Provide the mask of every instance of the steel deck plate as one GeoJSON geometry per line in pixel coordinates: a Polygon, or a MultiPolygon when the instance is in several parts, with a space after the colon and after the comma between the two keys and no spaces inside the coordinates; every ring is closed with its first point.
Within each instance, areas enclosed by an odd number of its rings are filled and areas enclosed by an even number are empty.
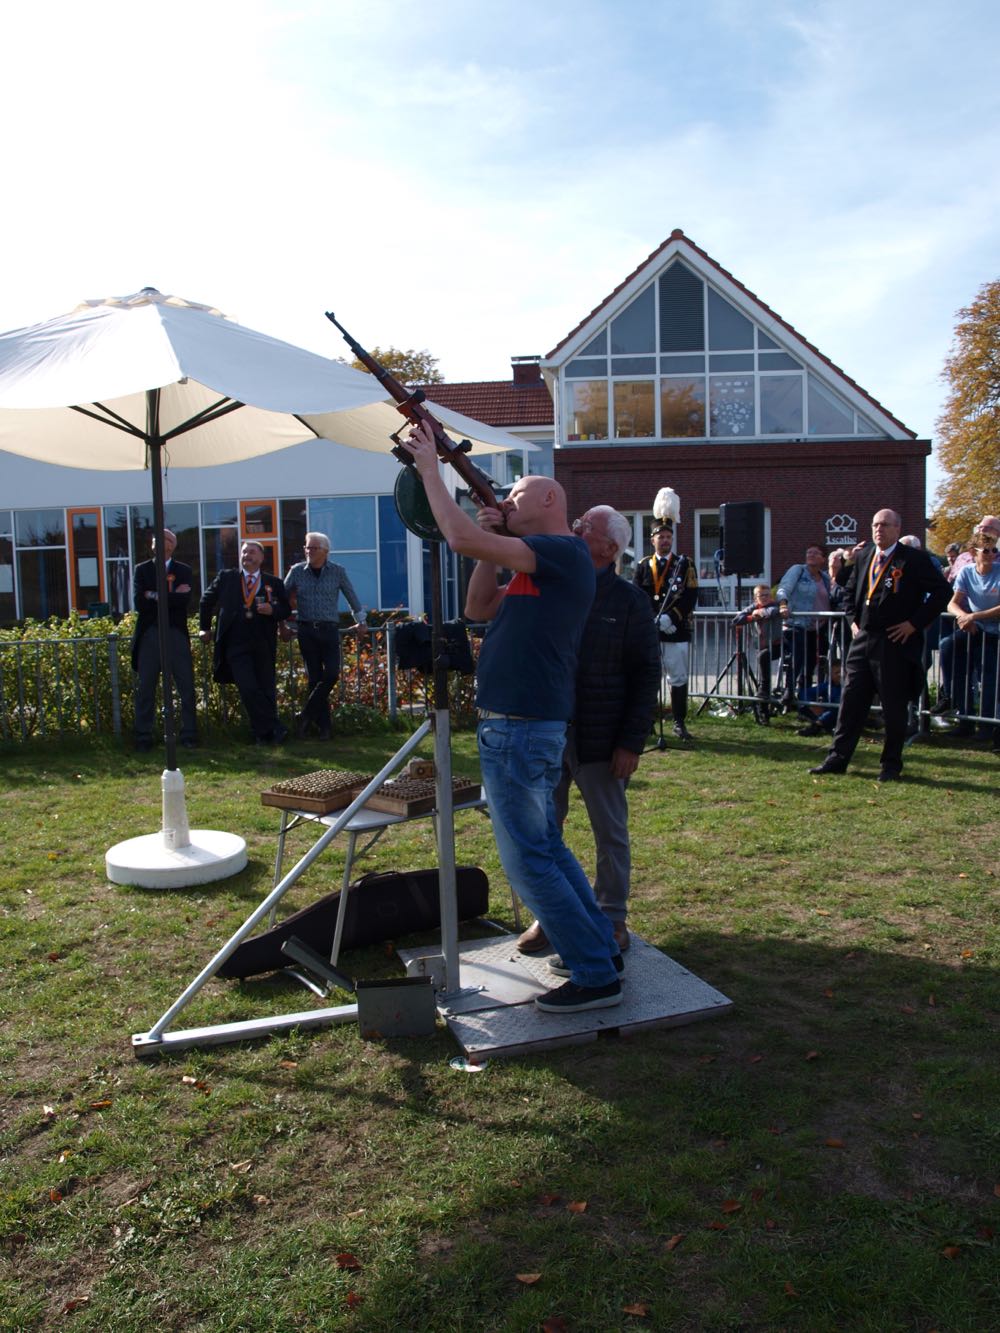
{"type": "MultiPolygon", "coordinates": [[[[534,1006],[534,996],[563,982],[547,970],[550,954],[527,956],[516,952],[516,934],[462,942],[459,947],[462,993],[453,999],[439,994],[439,1010],[464,1054],[479,1057],[513,1055],[595,1040],[600,1033],[633,1033],[645,1028],[682,1025],[724,1015],[734,1007],[731,1000],[632,932],[630,949],[626,952],[622,1003],[617,1007],[563,1015],[545,1013],[534,1006]]],[[[435,945],[399,952],[404,962],[439,952],[435,945]]]]}

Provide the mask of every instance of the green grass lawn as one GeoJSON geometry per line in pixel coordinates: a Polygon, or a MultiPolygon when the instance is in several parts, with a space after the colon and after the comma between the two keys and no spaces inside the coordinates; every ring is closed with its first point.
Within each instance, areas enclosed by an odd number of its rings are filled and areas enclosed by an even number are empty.
{"type": "MultiPolygon", "coordinates": [[[[195,889],[156,893],[107,883],[103,857],[110,844],[160,825],[159,760],[112,746],[7,748],[2,755],[3,874],[0,895],[0,1153],[0,1327],[135,1330],[619,1330],[985,1330],[999,1325],[1000,1122],[997,1030],[999,759],[940,735],[907,751],[906,783],[876,786],[878,739],[864,741],[849,776],[814,779],[806,771],[820,748],[794,736],[790,718],[771,724],[701,717],[693,725],[698,744],[645,755],[631,789],[634,864],[631,927],[735,1001],[729,1017],[488,1064],[474,1075],[449,1066],[458,1049],[443,1026],[430,1038],[366,1042],[353,1024],[136,1061],[130,1034],[147,1030],[263,897],[270,884],[279,814],[258,801],[271,780],[329,765],[373,771],[396,746],[389,735],[261,751],[220,738],[184,760],[190,824],[244,834],[251,860],[240,877],[195,889]]],[[[308,993],[284,980],[212,981],[177,1023],[184,1027],[312,1006],[308,993]]],[[[485,819],[469,813],[457,819],[458,860],[488,871],[493,918],[512,926],[510,900],[485,819]]],[[[433,866],[432,827],[425,820],[390,833],[358,869],[433,866]]],[[[339,884],[341,849],[335,848],[291,892],[296,907],[339,884]]],[[[344,968],[364,978],[403,975],[391,946],[345,954],[344,968]]],[[[567,835],[587,868],[594,860],[585,819],[575,801],[567,835]]],[[[455,771],[478,776],[473,737],[455,737],[455,771]]]]}

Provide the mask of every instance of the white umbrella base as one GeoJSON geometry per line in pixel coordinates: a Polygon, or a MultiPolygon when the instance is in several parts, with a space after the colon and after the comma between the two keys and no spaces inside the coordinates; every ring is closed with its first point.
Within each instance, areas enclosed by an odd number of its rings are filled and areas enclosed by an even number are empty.
{"type": "Polygon", "coordinates": [[[106,873],[110,882],[146,888],[179,888],[203,884],[235,875],[245,868],[247,861],[246,841],[237,835],[213,830],[191,829],[189,844],[176,849],[165,847],[163,831],[129,839],[115,845],[106,852],[106,873]]]}

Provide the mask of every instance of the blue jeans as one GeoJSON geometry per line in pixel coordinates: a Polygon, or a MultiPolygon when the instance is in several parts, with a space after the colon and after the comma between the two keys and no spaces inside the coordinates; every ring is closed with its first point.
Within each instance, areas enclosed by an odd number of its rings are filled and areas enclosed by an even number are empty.
{"type": "Polygon", "coordinates": [[[554,792],[560,778],[566,726],[562,721],[499,718],[480,721],[478,731],[481,772],[501,862],[510,884],[541,923],[552,944],[570,970],[572,982],[585,987],[602,987],[618,979],[611,958],[617,951],[610,922],[599,907],[586,875],[563,841],[556,814],[554,792]]]}

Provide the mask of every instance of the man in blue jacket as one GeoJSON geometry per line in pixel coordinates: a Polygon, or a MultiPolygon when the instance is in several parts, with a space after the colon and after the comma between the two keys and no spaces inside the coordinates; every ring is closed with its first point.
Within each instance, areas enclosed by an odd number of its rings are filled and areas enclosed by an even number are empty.
{"type": "MultiPolygon", "coordinates": [[[[649,599],[641,588],[616,574],[614,561],[630,542],[631,526],[626,518],[608,505],[594,506],[572,525],[588,547],[597,577],[595,597],[584,629],[576,681],[576,705],[564,752],[562,774],[554,796],[560,826],[568,813],[570,788],[574,780],[582,794],[594,836],[596,853],[595,897],[612,924],[615,940],[623,953],[630,945],[627,918],[631,863],[626,787],[639,762],[657,704],[660,670],[659,641],[649,599]]],[[[538,920],[516,942],[522,954],[540,953],[550,946],[548,938],[538,920]]]]}

